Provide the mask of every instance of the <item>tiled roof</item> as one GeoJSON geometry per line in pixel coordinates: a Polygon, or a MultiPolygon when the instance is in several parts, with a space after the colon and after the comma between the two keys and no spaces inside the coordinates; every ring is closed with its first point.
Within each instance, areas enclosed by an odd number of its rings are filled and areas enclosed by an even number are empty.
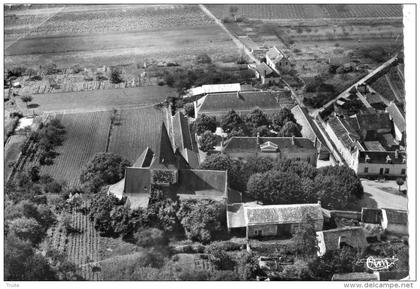
{"type": "Polygon", "coordinates": [[[187,169],[185,170],[178,170],[178,183],[173,186],[173,190],[179,194],[202,195],[203,192],[207,192],[208,198],[217,197],[227,197],[227,175],[226,171],[225,171],[187,169]]]}
{"type": "Polygon", "coordinates": [[[176,166],[176,159],[172,146],[166,127],[164,123],[162,123],[161,128],[161,133],[160,142],[158,148],[158,149],[154,154],[154,155],[150,168],[154,169],[161,168],[175,168],[176,166]]]}
{"type": "Polygon", "coordinates": [[[151,174],[151,170],[147,168],[137,168],[127,167],[125,174],[125,181],[124,192],[127,194],[150,193],[151,174]]]}
{"type": "Polygon", "coordinates": [[[246,223],[248,226],[253,225],[276,224],[285,224],[300,223],[304,220],[305,216],[309,216],[315,221],[323,220],[323,216],[320,204],[295,204],[291,205],[272,205],[252,207],[244,207],[245,213],[246,223]]]}
{"type": "Polygon", "coordinates": [[[361,130],[375,130],[386,129],[391,130],[392,128],[392,123],[389,118],[389,114],[387,113],[367,113],[365,114],[358,114],[357,113],[356,118],[358,122],[358,129],[361,130]]]}
{"type": "Polygon", "coordinates": [[[331,128],[334,133],[340,141],[346,148],[350,150],[354,147],[355,143],[356,140],[355,135],[351,134],[347,128],[343,125],[343,121],[341,120],[337,117],[333,117],[328,120],[328,124],[331,128]]]}
{"type": "Polygon", "coordinates": [[[368,151],[386,151],[384,147],[383,147],[379,141],[366,141],[363,143],[368,151]]]}
{"type": "Polygon", "coordinates": [[[408,223],[408,216],[407,211],[391,209],[386,209],[388,208],[384,209],[389,224],[398,224],[407,225],[408,223]]]}
{"type": "Polygon", "coordinates": [[[226,153],[247,152],[253,152],[260,151],[261,147],[260,146],[268,142],[270,142],[277,146],[280,152],[291,152],[312,150],[317,151],[312,142],[312,141],[306,138],[298,137],[235,137],[231,137],[228,141],[222,151],[226,153]]]}
{"type": "Polygon", "coordinates": [[[274,46],[267,51],[266,56],[268,58],[274,62],[275,63],[276,63],[282,59],[286,57],[283,52],[276,47],[274,46]]]}
{"type": "Polygon", "coordinates": [[[282,107],[290,108],[295,104],[291,96],[291,92],[287,90],[283,90],[281,91],[270,92],[264,91],[251,91],[235,93],[221,93],[208,95],[198,101],[197,102],[199,113],[206,113],[226,111],[227,112],[232,109],[236,111],[250,111],[256,108],[259,108],[263,110],[270,110],[279,109],[282,107]]]}
{"type": "Polygon", "coordinates": [[[391,103],[386,109],[386,110],[389,114],[391,116],[392,120],[400,131],[403,132],[406,130],[406,124],[404,115],[402,110],[393,102],[391,102],[391,103]]]}
{"type": "Polygon", "coordinates": [[[334,250],[339,249],[339,241],[341,236],[341,240],[354,248],[366,248],[368,245],[364,231],[361,227],[357,226],[358,227],[345,227],[336,229],[328,230],[317,232],[317,235],[323,235],[323,239],[325,244],[326,251],[334,250]]]}
{"type": "Polygon", "coordinates": [[[154,153],[152,151],[148,146],[134,163],[132,166],[133,167],[141,168],[142,167],[149,167],[153,158],[154,153]]]}
{"type": "Polygon", "coordinates": [[[255,70],[262,76],[269,77],[280,77],[265,63],[260,63],[262,64],[258,64],[255,66],[255,70]]]}
{"type": "Polygon", "coordinates": [[[389,156],[390,160],[391,160],[391,164],[404,164],[405,162],[406,156],[405,152],[398,152],[396,156],[395,151],[360,151],[359,156],[359,163],[367,163],[386,164],[387,157],[389,156]]]}
{"type": "Polygon", "coordinates": [[[184,116],[182,112],[178,111],[173,117],[172,121],[173,125],[174,146],[180,149],[180,152],[181,151],[185,149],[193,150],[192,140],[189,128],[188,119],[184,116]]]}

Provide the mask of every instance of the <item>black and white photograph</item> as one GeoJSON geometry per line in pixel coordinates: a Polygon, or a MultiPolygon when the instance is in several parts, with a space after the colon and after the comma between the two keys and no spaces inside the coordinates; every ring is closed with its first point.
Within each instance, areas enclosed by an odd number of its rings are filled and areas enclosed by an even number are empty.
{"type": "Polygon", "coordinates": [[[1,284],[6,288],[108,287],[125,286],[132,288],[161,286],[157,281],[225,281],[220,283],[165,282],[165,286],[236,286],[232,281],[248,286],[244,281],[282,281],[274,286],[329,288],[415,288],[417,280],[417,60],[417,4],[392,1],[380,2],[205,2],[67,2],[47,2],[2,3],[3,29],[3,184],[1,219],[2,231],[1,284]]]}

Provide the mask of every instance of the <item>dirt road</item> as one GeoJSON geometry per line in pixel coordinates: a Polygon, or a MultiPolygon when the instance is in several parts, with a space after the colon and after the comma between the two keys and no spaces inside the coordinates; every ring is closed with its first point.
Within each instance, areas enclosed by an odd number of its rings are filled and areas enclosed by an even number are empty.
{"type": "Polygon", "coordinates": [[[388,181],[384,183],[381,183],[374,181],[362,179],[361,181],[365,192],[364,205],[368,207],[387,208],[397,209],[402,210],[408,210],[408,199],[406,196],[394,194],[383,190],[382,191],[381,187],[393,188],[396,189],[399,187],[395,184],[395,181],[388,181]]]}

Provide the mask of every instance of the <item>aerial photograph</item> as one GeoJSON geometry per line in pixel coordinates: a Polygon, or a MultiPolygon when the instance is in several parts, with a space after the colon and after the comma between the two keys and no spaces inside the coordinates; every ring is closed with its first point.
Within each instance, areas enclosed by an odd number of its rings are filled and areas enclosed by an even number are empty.
{"type": "MultiPolygon", "coordinates": [[[[415,174],[406,163],[415,161],[413,148],[407,139],[415,135],[406,122],[407,63],[414,63],[414,57],[405,53],[405,18],[408,4],[385,3],[338,4],[179,3],[121,4],[115,3],[57,4],[3,4],[3,125],[4,129],[3,156],[2,282],[9,287],[33,288],[20,281],[82,281],[78,284],[94,287],[98,284],[83,281],[294,281],[331,281],[340,288],[355,281],[374,282],[399,282],[399,288],[413,288],[415,256],[411,253],[415,244],[415,210],[408,210],[415,201],[415,174]]],[[[412,89],[407,98],[416,98],[412,89]]]]}

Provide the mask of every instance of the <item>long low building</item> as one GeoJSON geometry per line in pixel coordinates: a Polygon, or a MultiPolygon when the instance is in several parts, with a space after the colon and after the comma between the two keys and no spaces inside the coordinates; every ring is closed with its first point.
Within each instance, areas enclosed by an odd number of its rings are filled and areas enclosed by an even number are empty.
{"type": "Polygon", "coordinates": [[[284,107],[291,109],[295,104],[293,99],[289,90],[284,89],[280,91],[249,91],[230,93],[224,93],[208,94],[194,102],[195,114],[195,118],[203,114],[214,116],[219,120],[232,109],[240,115],[245,115],[258,108],[265,112],[266,114],[271,115],[278,111],[284,107]]]}

